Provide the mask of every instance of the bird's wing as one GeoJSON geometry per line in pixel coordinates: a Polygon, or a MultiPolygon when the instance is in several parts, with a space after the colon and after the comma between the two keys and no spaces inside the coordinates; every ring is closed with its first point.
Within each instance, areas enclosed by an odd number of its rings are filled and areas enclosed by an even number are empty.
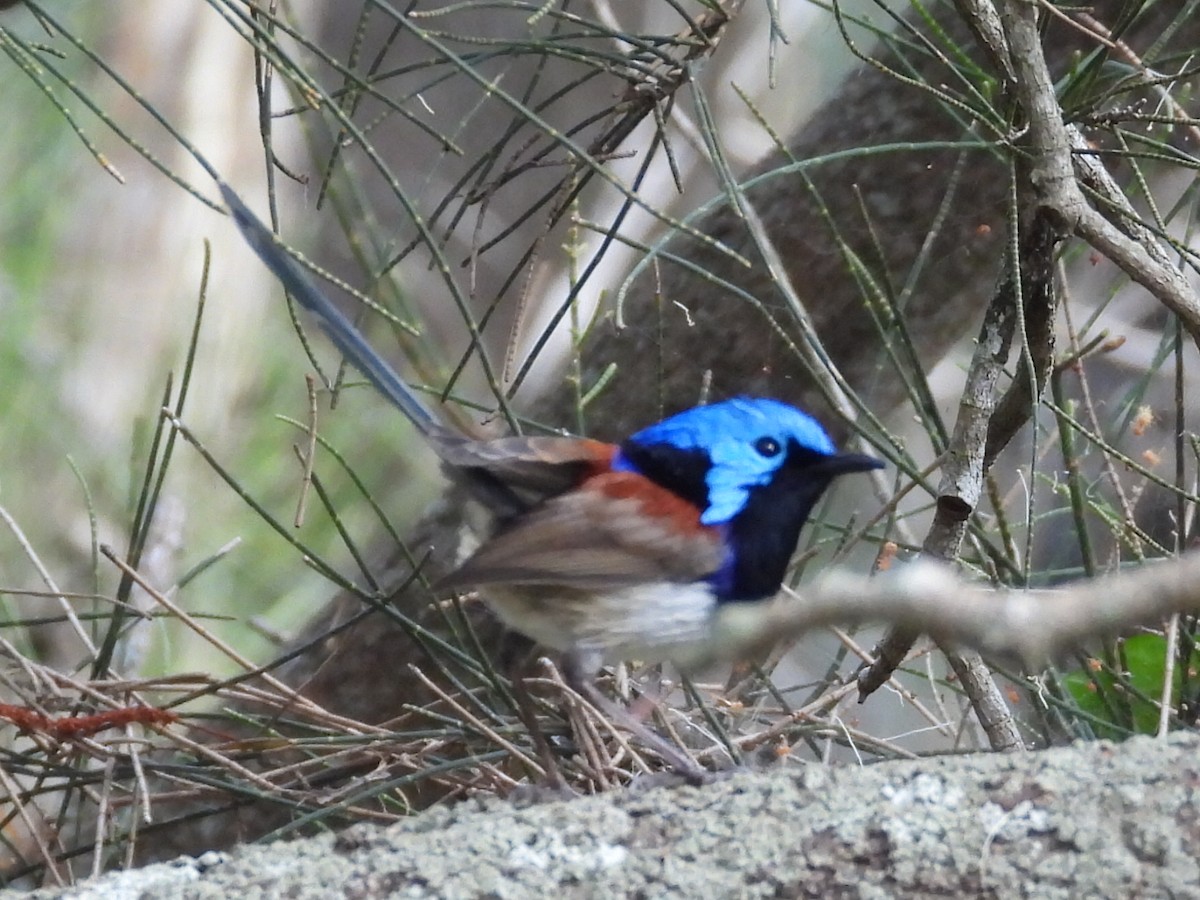
{"type": "Polygon", "coordinates": [[[559,437],[508,437],[489,440],[475,440],[441,429],[430,438],[453,478],[456,470],[467,473],[468,479],[482,474],[508,488],[521,500],[522,509],[497,511],[511,515],[533,507],[545,500],[576,487],[590,477],[608,470],[617,448],[613,445],[586,439],[559,437]]]}
{"type": "Polygon", "coordinates": [[[609,472],[591,477],[577,489],[548,500],[484,543],[460,568],[443,580],[440,586],[453,589],[500,584],[550,584],[582,589],[605,589],[658,581],[685,582],[700,580],[718,570],[725,563],[725,549],[719,530],[699,524],[700,509],[635,472],[609,472]]]}

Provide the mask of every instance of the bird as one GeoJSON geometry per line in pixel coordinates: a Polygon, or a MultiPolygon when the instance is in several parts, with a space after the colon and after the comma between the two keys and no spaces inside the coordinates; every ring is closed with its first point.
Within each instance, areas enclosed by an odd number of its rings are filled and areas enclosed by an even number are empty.
{"type": "Polygon", "coordinates": [[[517,435],[480,440],[445,424],[372,346],[232,190],[222,183],[224,200],[248,245],[344,355],[417,428],[439,457],[444,470],[490,513],[494,525],[471,555],[433,587],[445,593],[475,591],[508,628],[560,655],[565,680],[602,710],[638,733],[691,782],[705,777],[696,765],[597,691],[593,680],[603,664],[629,660],[668,662],[687,672],[720,652],[723,612],[768,600],[779,592],[801,531],[813,507],[836,477],[883,466],[874,456],[839,451],[825,429],[810,414],[774,398],[741,396],[688,409],[640,430],[619,443],[562,435],[517,435]]]}

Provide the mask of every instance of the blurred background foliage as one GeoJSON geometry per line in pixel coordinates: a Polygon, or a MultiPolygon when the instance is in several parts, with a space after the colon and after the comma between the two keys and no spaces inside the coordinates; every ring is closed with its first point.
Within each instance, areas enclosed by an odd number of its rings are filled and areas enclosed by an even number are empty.
{"type": "MultiPolygon", "coordinates": [[[[272,292],[271,282],[231,249],[242,250],[227,223],[178,191],[57,84],[53,88],[125,182],[119,184],[91,157],[40,88],[13,68],[1,88],[3,105],[19,123],[0,144],[5,180],[0,292],[0,382],[0,500],[62,590],[111,596],[119,573],[94,559],[92,537],[125,548],[168,379],[178,387],[205,271],[205,241],[213,245],[208,306],[201,328],[186,419],[250,493],[286,522],[293,517],[302,471],[291,449],[304,435],[280,416],[305,422],[310,407],[303,378],[304,355],[272,292]]],[[[170,465],[165,487],[166,509],[153,538],[168,583],[234,541],[239,542],[179,598],[192,611],[230,619],[213,630],[251,656],[262,657],[271,649],[266,634],[294,631],[327,599],[327,591],[195,453],[179,452],[170,465]],[[245,626],[248,619],[261,621],[263,632],[245,626]]],[[[198,127],[217,160],[251,156],[254,128],[252,97],[243,96],[253,77],[249,52],[205,4],[172,3],[160,8],[122,1],[105,5],[47,5],[67,28],[130,78],[151,104],[198,127]],[[218,81],[226,63],[245,79],[241,84],[200,90],[203,81],[218,81]]],[[[404,458],[404,425],[367,391],[350,391],[343,404],[351,410],[321,422],[324,437],[353,454],[369,486],[418,507],[436,491],[429,464],[418,461],[418,478],[404,458]]],[[[48,58],[132,138],[146,144],[169,165],[187,168],[178,146],[131,108],[125,93],[77,52],[48,58]]],[[[228,674],[232,665],[191,634],[159,621],[137,667],[145,674],[188,671],[228,674]]],[[[7,589],[47,589],[11,532],[3,530],[0,581],[7,589]]],[[[330,487],[349,528],[367,537],[375,520],[347,478],[334,478],[330,487]]],[[[6,636],[38,656],[63,662],[79,651],[55,647],[63,629],[6,630],[6,636]]],[[[325,553],[338,541],[330,521],[317,506],[300,529],[304,539],[325,553]]],[[[51,613],[56,603],[3,594],[9,621],[51,613]]],[[[2,22],[33,41],[42,36],[28,14],[17,8],[2,22]]]]}

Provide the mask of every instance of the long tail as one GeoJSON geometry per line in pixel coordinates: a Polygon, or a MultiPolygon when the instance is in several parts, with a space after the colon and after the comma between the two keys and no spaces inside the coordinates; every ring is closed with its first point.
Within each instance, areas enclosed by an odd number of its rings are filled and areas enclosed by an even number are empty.
{"type": "Polygon", "coordinates": [[[347,359],[429,439],[443,427],[430,409],[385,360],[373,349],[355,326],[324,294],[295,260],[285,250],[274,233],[260,222],[228,185],[220,181],[219,185],[225,201],[246,241],[292,296],[315,317],[318,324],[347,359]]]}

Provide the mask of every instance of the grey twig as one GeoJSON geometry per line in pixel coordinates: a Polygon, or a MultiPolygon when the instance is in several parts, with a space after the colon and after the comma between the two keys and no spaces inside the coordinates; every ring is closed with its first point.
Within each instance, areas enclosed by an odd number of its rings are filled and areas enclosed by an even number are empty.
{"type": "Polygon", "coordinates": [[[946,566],[924,560],[899,569],[895,574],[869,578],[833,572],[802,593],[802,597],[782,598],[766,608],[732,610],[726,618],[713,657],[730,657],[834,623],[843,625],[884,622],[934,636],[939,640],[973,647],[985,655],[1015,659],[1030,667],[1041,665],[1066,649],[1076,648],[1091,639],[1122,633],[1143,625],[1157,627],[1174,613],[1200,613],[1200,553],[1173,560],[1150,563],[1120,574],[1097,579],[1084,579],[1053,590],[995,590],[967,583],[946,566]]]}
{"type": "MultiPolygon", "coordinates": [[[[957,560],[971,514],[978,508],[986,473],[996,453],[990,452],[997,443],[1006,443],[1012,432],[1027,419],[1034,390],[1032,373],[1028,373],[1023,410],[1009,411],[1002,423],[996,420],[998,382],[1012,349],[1014,335],[1025,325],[1021,314],[1025,300],[1036,294],[1042,299],[1038,307],[1053,306],[1044,296],[1052,293],[1042,270],[1048,271],[1054,239],[1045,233],[1045,217],[1033,215],[1034,222],[1025,224],[1019,250],[1015,246],[1007,267],[1007,273],[991,301],[980,332],[942,470],[935,516],[921,550],[924,558],[951,562],[957,560]],[[1004,431],[1004,439],[997,438],[997,431],[1004,431]]],[[[994,749],[1007,751],[1022,746],[1019,729],[981,657],[975,652],[942,647],[994,749]]],[[[858,673],[860,702],[890,678],[910,650],[920,632],[899,624],[875,647],[875,660],[858,673]]]]}
{"type": "MultiPolygon", "coordinates": [[[[1037,19],[1037,4],[1025,0],[1001,0],[1001,17],[1016,77],[1016,91],[1029,127],[1032,154],[1031,181],[1043,207],[1060,217],[1064,228],[1089,243],[1177,315],[1194,341],[1200,346],[1200,299],[1151,233],[1140,226],[1130,210],[1120,229],[1089,204],[1076,178],[1075,165],[1088,157],[1073,153],[1072,133],[1063,120],[1041,44],[1037,19]]],[[[1085,167],[1085,172],[1097,178],[1098,164],[1085,167]]]]}

